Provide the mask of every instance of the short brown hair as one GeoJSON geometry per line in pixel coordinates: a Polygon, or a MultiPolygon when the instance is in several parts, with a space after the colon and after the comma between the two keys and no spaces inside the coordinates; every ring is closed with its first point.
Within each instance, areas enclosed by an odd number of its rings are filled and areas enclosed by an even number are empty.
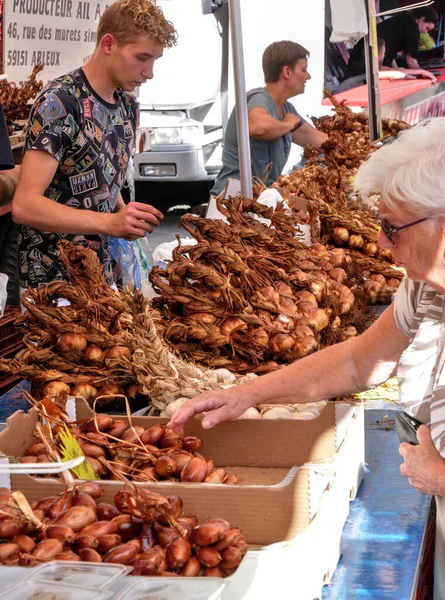
{"type": "Polygon", "coordinates": [[[106,33],[112,34],[119,46],[123,46],[134,41],[137,36],[144,34],[157,42],[164,48],[169,48],[177,44],[177,33],[172,23],[165,18],[162,9],[156,5],[155,0],[117,0],[107,7],[99,21],[97,32],[97,45],[106,33]]]}
{"type": "Polygon", "coordinates": [[[270,44],[263,53],[262,64],[265,82],[268,83],[276,82],[279,80],[283,67],[287,66],[293,69],[298,61],[309,57],[309,51],[299,44],[291,41],[281,41],[270,44]]]}

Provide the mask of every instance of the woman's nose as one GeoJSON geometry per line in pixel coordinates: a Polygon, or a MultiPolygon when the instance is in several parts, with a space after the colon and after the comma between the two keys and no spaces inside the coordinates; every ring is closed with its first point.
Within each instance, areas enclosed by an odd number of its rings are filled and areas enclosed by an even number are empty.
{"type": "Polygon", "coordinates": [[[377,242],[379,247],[383,249],[387,248],[391,248],[395,246],[392,242],[384,232],[382,229],[381,229],[378,235],[378,237],[377,242]]]}

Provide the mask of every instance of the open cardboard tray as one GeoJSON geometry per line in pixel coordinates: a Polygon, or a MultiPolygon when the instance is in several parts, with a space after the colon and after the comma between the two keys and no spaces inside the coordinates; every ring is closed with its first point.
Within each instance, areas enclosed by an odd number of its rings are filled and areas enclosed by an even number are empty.
{"type": "MultiPolygon", "coordinates": [[[[355,495],[363,475],[364,461],[363,410],[360,406],[356,417],[350,421],[347,433],[340,448],[330,463],[334,475],[327,489],[323,492],[315,515],[309,524],[291,540],[279,543],[266,542],[261,548],[252,544],[236,572],[222,581],[221,600],[257,600],[261,598],[297,598],[301,600],[321,599],[323,585],[329,582],[336,568],[341,552],[341,533],[349,511],[349,502],[355,495]]],[[[275,525],[278,510],[274,504],[264,505],[257,517],[263,524],[275,525]]],[[[130,587],[137,578],[123,577],[114,588],[119,599],[123,597],[131,599],[130,587]]],[[[20,567],[0,567],[0,581],[19,579],[24,569],[20,567]]],[[[145,579],[167,586],[172,584],[181,589],[183,580],[179,578],[152,578],[145,579]]],[[[190,511],[199,514],[200,507],[192,502],[188,505],[190,511]]],[[[220,514],[222,505],[212,507],[214,512],[220,514]]],[[[207,491],[201,486],[201,494],[207,498],[207,491]]],[[[274,538],[269,527],[269,540],[274,538]]],[[[239,520],[238,525],[243,529],[243,523],[239,520]]],[[[312,469],[324,468],[313,465],[312,469]]],[[[185,593],[179,597],[188,598],[185,593]]],[[[213,502],[209,496],[207,502],[213,502]]]]}
{"type": "MultiPolygon", "coordinates": [[[[186,435],[196,435],[203,440],[202,454],[214,460],[216,466],[224,466],[229,473],[236,473],[244,480],[242,485],[163,482],[137,484],[167,496],[178,495],[183,499],[185,513],[195,513],[201,521],[218,515],[242,529],[249,544],[264,545],[290,540],[307,527],[316,514],[322,495],[332,482],[338,467],[334,464],[339,449],[349,430],[358,431],[361,441],[354,451],[363,457],[363,405],[354,404],[328,403],[318,418],[309,421],[287,420],[242,420],[223,424],[210,431],[203,430],[198,419],[190,421],[185,428],[186,435]]],[[[7,420],[7,427],[0,435],[0,453],[17,458],[34,442],[33,433],[38,416],[33,408],[29,413],[16,412],[7,420]]],[[[22,491],[30,501],[62,492],[66,485],[55,479],[35,479],[27,475],[11,475],[11,487],[22,491]]],[[[115,494],[122,486],[122,482],[101,480],[104,491],[103,501],[111,502],[115,494]]],[[[152,417],[133,417],[133,424],[148,427],[157,422],[165,422],[169,420],[152,417]]],[[[91,416],[91,411],[84,401],[76,400],[76,415],[79,419],[91,416]]],[[[357,474],[351,471],[342,475],[350,480],[350,487],[357,486],[357,474]]]]}

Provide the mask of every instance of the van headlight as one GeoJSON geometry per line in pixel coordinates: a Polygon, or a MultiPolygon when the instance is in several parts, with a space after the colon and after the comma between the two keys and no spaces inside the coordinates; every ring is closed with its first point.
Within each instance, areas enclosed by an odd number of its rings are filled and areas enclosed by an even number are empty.
{"type": "Polygon", "coordinates": [[[196,144],[199,140],[201,132],[199,126],[184,126],[180,127],[159,127],[151,129],[151,145],[168,145],[191,144],[196,144]]]}

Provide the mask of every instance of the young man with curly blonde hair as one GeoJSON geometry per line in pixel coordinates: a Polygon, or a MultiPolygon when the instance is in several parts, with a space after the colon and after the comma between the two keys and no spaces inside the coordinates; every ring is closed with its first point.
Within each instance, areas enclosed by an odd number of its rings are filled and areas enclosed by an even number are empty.
{"type": "Polygon", "coordinates": [[[85,65],[49,83],[38,96],[30,114],[21,176],[13,202],[13,219],[22,225],[20,239],[21,285],[34,287],[63,277],[57,249],[58,239],[65,238],[92,248],[97,251],[110,285],[112,280],[108,248],[110,235],[131,240],[141,237],[158,225],[162,214],[151,206],[136,201],[125,206],[120,193],[134,144],[137,124],[137,104],[130,92],[152,77],[154,62],[163,55],[163,50],[176,44],[176,31],[153,0],[117,0],[104,11],[98,25],[96,48],[85,65]]]}

